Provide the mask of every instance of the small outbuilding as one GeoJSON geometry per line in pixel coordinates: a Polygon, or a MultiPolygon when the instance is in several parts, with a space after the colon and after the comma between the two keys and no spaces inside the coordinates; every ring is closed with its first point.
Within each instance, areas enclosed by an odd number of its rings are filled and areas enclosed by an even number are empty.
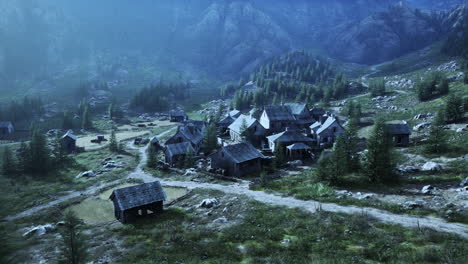
{"type": "Polygon", "coordinates": [[[175,166],[178,162],[182,161],[189,153],[195,154],[195,150],[189,142],[181,142],[183,143],[170,144],[166,145],[165,152],[165,159],[166,163],[172,165],[170,166],[175,166]]]}
{"type": "Polygon", "coordinates": [[[392,137],[393,142],[395,146],[404,147],[405,147],[409,146],[410,140],[411,130],[408,125],[406,121],[395,120],[393,121],[389,121],[385,123],[386,129],[387,129],[387,133],[392,137]]]}
{"type": "Polygon", "coordinates": [[[0,139],[3,136],[5,136],[13,134],[15,131],[15,129],[12,123],[13,122],[5,121],[0,121],[0,139]]]}
{"type": "Polygon", "coordinates": [[[170,116],[170,122],[183,122],[187,120],[188,118],[187,114],[184,111],[180,110],[172,110],[174,111],[170,111],[169,118],[170,116]]]}
{"type": "Polygon", "coordinates": [[[312,152],[312,148],[309,146],[303,143],[295,143],[286,147],[287,151],[287,155],[288,159],[295,160],[300,160],[313,157],[312,152]]]}
{"type": "Polygon", "coordinates": [[[227,175],[235,177],[240,177],[257,173],[262,170],[262,161],[265,157],[256,149],[252,145],[248,143],[241,143],[239,144],[229,145],[224,147],[218,151],[214,153],[209,157],[211,161],[211,167],[215,169],[221,169],[225,170],[227,175]]]}
{"type": "Polygon", "coordinates": [[[76,145],[77,137],[75,136],[71,130],[69,130],[66,134],[61,137],[60,142],[63,148],[67,153],[71,153],[76,151],[77,149],[76,145]]]}
{"type": "Polygon", "coordinates": [[[114,212],[116,219],[124,224],[136,221],[139,217],[143,217],[149,215],[154,215],[163,212],[163,203],[167,197],[159,181],[155,181],[155,182],[138,185],[114,190],[109,198],[111,199],[114,205],[114,212]]]}

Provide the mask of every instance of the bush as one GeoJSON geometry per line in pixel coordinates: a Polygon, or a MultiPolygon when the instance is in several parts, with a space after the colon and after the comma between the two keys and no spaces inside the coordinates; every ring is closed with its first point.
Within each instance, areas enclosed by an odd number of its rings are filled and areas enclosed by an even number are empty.
{"type": "Polygon", "coordinates": [[[449,84],[446,76],[441,72],[434,72],[427,77],[423,80],[417,83],[415,87],[417,92],[418,98],[421,101],[426,101],[449,93],[449,84]]]}

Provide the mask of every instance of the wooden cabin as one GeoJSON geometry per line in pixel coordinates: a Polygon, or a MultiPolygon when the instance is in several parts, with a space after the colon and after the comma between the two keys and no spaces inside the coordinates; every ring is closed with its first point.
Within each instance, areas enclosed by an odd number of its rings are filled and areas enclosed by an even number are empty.
{"type": "Polygon", "coordinates": [[[277,145],[280,144],[284,147],[283,151],[285,151],[287,146],[297,143],[302,143],[307,145],[310,146],[313,144],[314,140],[310,138],[296,130],[290,130],[289,128],[285,128],[287,129],[283,132],[267,137],[268,141],[268,145],[271,150],[271,151],[275,151],[277,145]]]}
{"type": "Polygon", "coordinates": [[[288,127],[293,127],[296,123],[296,119],[291,112],[289,107],[285,106],[265,106],[264,110],[260,118],[260,124],[266,129],[267,129],[270,135],[276,133],[283,131],[288,127]]]}
{"type": "Polygon", "coordinates": [[[114,213],[117,220],[124,224],[135,222],[138,218],[150,215],[155,215],[163,211],[163,203],[167,197],[159,181],[155,181],[155,182],[138,185],[114,190],[109,198],[111,199],[114,205],[114,213]]]}
{"type": "Polygon", "coordinates": [[[229,131],[230,135],[232,141],[239,143],[243,142],[245,136],[249,142],[255,146],[260,146],[264,140],[267,133],[266,129],[254,118],[246,115],[242,115],[236,119],[229,127],[229,131]]]}
{"type": "Polygon", "coordinates": [[[77,139],[78,138],[74,135],[72,131],[68,131],[66,134],[61,137],[60,142],[64,150],[68,153],[72,153],[76,151],[77,149],[76,143],[77,139]]]}
{"type": "Polygon", "coordinates": [[[209,156],[209,158],[211,161],[211,167],[215,169],[221,169],[225,170],[226,174],[233,177],[242,177],[260,172],[262,169],[262,160],[264,157],[261,153],[250,144],[248,143],[239,143],[241,144],[230,145],[226,146],[209,156]]]}
{"type": "Polygon", "coordinates": [[[389,121],[385,123],[385,125],[387,132],[392,139],[394,144],[394,146],[401,147],[405,147],[409,146],[410,140],[410,136],[412,133],[406,121],[403,121],[396,120],[392,121],[389,121]]]}
{"type": "Polygon", "coordinates": [[[170,122],[183,122],[187,120],[188,118],[187,114],[184,111],[180,110],[172,110],[174,111],[170,111],[169,116],[170,122]]]}
{"type": "Polygon", "coordinates": [[[183,143],[170,144],[166,145],[164,153],[165,155],[165,162],[171,166],[175,166],[186,157],[188,153],[196,154],[195,150],[189,142],[181,142],[183,143]]]}

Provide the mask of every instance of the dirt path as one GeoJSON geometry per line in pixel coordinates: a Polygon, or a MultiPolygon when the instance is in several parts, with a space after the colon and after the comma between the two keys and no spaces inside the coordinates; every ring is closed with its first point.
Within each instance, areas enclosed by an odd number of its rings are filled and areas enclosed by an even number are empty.
{"type": "MultiPolygon", "coordinates": [[[[83,191],[73,191],[66,195],[60,197],[50,202],[33,207],[15,215],[6,217],[5,220],[10,221],[25,217],[30,216],[42,210],[47,209],[74,198],[81,196],[88,196],[93,195],[101,189],[118,184],[123,180],[121,179],[114,181],[100,184],[92,186],[87,189],[83,191]]],[[[146,152],[147,146],[139,149],[140,153],[140,160],[139,164],[135,170],[125,178],[135,178],[144,180],[145,182],[154,181],[155,179],[151,176],[145,173],[141,168],[146,164],[147,158],[146,152]]],[[[171,132],[176,128],[174,127],[158,135],[158,137],[162,137],[171,132]]]]}
{"type": "MultiPolygon", "coordinates": [[[[444,232],[456,234],[468,239],[468,226],[463,224],[455,223],[449,223],[443,219],[432,217],[420,217],[401,214],[396,214],[386,211],[378,209],[366,207],[348,206],[343,206],[332,203],[322,203],[315,201],[308,201],[300,200],[290,197],[285,197],[260,191],[249,190],[245,185],[232,184],[234,185],[226,185],[185,181],[173,181],[157,179],[143,171],[143,168],[146,163],[147,157],[146,152],[147,146],[139,149],[141,157],[140,162],[136,169],[132,173],[128,175],[128,178],[140,179],[146,182],[151,182],[156,180],[160,180],[161,184],[165,186],[182,187],[190,189],[195,189],[199,188],[206,189],[214,189],[225,193],[237,195],[244,195],[252,199],[265,203],[278,206],[284,206],[290,208],[299,208],[309,212],[313,213],[320,209],[325,211],[352,214],[360,214],[364,213],[385,223],[396,224],[410,228],[422,227],[444,232]]],[[[80,193],[71,193],[71,194],[49,203],[29,209],[15,216],[7,218],[7,220],[12,220],[32,214],[43,209],[48,208],[72,198],[77,197],[80,193]]],[[[102,187],[95,186],[83,192],[85,195],[94,193],[102,187]]],[[[159,135],[161,137],[171,132],[174,128],[159,135]]]]}

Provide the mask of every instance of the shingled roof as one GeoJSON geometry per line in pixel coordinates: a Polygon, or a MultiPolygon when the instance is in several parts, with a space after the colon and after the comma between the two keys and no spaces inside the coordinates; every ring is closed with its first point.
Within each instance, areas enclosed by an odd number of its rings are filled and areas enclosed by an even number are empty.
{"type": "Polygon", "coordinates": [[[66,134],[62,136],[62,140],[63,139],[67,137],[68,137],[76,141],[77,139],[77,135],[76,137],[73,133],[73,131],[69,130],[66,134]]]}
{"type": "Polygon", "coordinates": [[[278,142],[311,142],[314,140],[296,131],[294,131],[288,130],[283,132],[267,137],[269,141],[278,142]]]}
{"type": "Polygon", "coordinates": [[[327,119],[320,127],[317,131],[317,132],[315,133],[320,134],[330,127],[332,124],[336,122],[341,126],[341,125],[338,120],[334,117],[328,117],[327,119]]]}
{"type": "Polygon", "coordinates": [[[219,125],[229,126],[230,125],[235,121],[235,117],[234,119],[233,117],[229,115],[227,116],[220,121],[219,120],[219,125]]]}
{"type": "Polygon", "coordinates": [[[228,115],[229,116],[235,119],[236,118],[240,116],[241,114],[241,112],[237,110],[233,109],[235,110],[230,111],[228,115]]]}
{"type": "Polygon", "coordinates": [[[178,128],[178,132],[175,134],[179,133],[187,140],[196,145],[200,143],[203,139],[203,131],[199,130],[201,129],[195,126],[196,125],[192,125],[188,124],[190,125],[179,126],[178,128]]]}
{"type": "Polygon", "coordinates": [[[402,121],[397,120],[393,121],[389,121],[385,123],[386,128],[388,133],[392,135],[409,135],[412,133],[406,121],[402,121]]]}
{"type": "Polygon", "coordinates": [[[195,152],[192,146],[189,142],[181,142],[183,143],[171,144],[166,145],[166,151],[168,151],[171,156],[179,155],[183,155],[188,153],[189,152],[195,153],[195,152]]]}
{"type": "Polygon", "coordinates": [[[305,145],[307,144],[301,143],[297,143],[287,146],[287,149],[292,150],[310,150],[311,148],[312,147],[305,145]]]}
{"type": "Polygon", "coordinates": [[[289,107],[290,111],[293,115],[300,115],[306,108],[307,110],[307,105],[302,103],[287,103],[289,104],[285,104],[285,106],[289,107]]]}
{"type": "Polygon", "coordinates": [[[154,203],[156,202],[165,201],[167,197],[159,181],[153,182],[114,190],[109,198],[114,201],[116,205],[121,211],[130,209],[154,203]]]}
{"type": "Polygon", "coordinates": [[[265,106],[264,110],[266,113],[270,121],[296,121],[295,117],[291,114],[289,107],[285,106],[265,106]]]}
{"type": "Polygon", "coordinates": [[[248,143],[238,143],[240,144],[236,144],[223,147],[221,151],[222,151],[232,160],[236,163],[241,163],[252,160],[260,158],[265,158],[261,153],[250,144],[248,143]]]}
{"type": "Polygon", "coordinates": [[[246,115],[240,115],[228,128],[231,130],[239,134],[242,132],[241,130],[243,122],[245,121],[248,129],[249,128],[256,122],[258,122],[256,119],[246,115]]]}

